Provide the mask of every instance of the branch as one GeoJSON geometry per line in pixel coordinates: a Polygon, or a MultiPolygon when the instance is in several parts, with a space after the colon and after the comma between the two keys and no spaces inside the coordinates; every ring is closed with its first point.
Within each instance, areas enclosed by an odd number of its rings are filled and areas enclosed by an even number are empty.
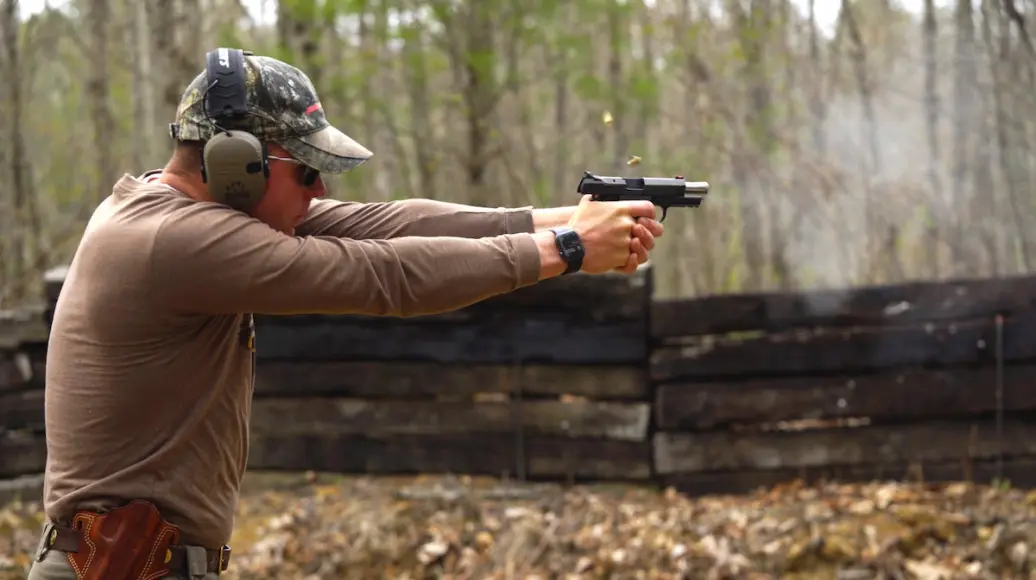
{"type": "Polygon", "coordinates": [[[1008,16],[1014,23],[1019,30],[1020,36],[1031,56],[1036,56],[1036,49],[1033,44],[1031,39],[1028,35],[1024,16],[1020,12],[1015,4],[1014,0],[1004,0],[1004,7],[1008,16]]]}

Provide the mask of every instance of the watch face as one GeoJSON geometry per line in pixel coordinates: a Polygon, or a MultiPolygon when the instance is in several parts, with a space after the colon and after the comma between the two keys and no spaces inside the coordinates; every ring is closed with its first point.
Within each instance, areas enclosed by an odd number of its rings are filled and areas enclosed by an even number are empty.
{"type": "Polygon", "coordinates": [[[574,231],[568,229],[560,231],[555,229],[556,239],[556,245],[560,255],[565,262],[569,264],[565,274],[580,270],[584,251],[578,234],[574,231]]]}
{"type": "Polygon", "coordinates": [[[578,235],[574,232],[565,232],[558,236],[558,244],[560,250],[566,258],[572,256],[576,255],[583,250],[578,235]]]}

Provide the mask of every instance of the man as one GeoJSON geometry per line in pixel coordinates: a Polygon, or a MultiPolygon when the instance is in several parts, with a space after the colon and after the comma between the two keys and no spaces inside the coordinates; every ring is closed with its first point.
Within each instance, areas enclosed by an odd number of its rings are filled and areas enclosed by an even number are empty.
{"type": "Polygon", "coordinates": [[[555,227],[571,227],[586,250],[580,268],[588,273],[633,272],[662,232],[651,203],[596,203],[583,199],[578,206],[546,209],[490,209],[418,199],[393,203],[351,203],[324,199],[319,173],[341,173],[369,159],[373,154],[327,122],[311,81],[298,69],[268,57],[244,58],[248,115],[231,128],[246,131],[265,142],[269,172],[262,197],[245,212],[214,201],[209,187],[215,171],[206,161],[204,144],[218,133],[205,105],[210,78],[200,73],[184,93],[173,128],[179,143],[166,167],[139,177],[124,176],[94,213],[77,250],[55,311],[49,346],[46,382],[47,462],[43,501],[48,520],[29,576],[30,580],[152,578],[213,578],[226,567],[235,506],[248,452],[248,426],[253,380],[252,314],[343,313],[408,316],[449,311],[559,275],[572,268],[557,247],[555,227]]]}

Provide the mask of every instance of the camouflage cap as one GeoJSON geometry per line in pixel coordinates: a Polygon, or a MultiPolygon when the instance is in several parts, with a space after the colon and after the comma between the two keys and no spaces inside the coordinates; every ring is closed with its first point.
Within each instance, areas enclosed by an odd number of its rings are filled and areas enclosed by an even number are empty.
{"type": "MultiPolygon", "coordinates": [[[[347,171],[361,164],[372,156],[372,152],[332,125],[327,120],[315,88],[309,78],[298,68],[274,58],[247,54],[244,63],[246,92],[249,115],[234,121],[220,121],[219,126],[225,129],[237,129],[249,132],[259,139],[279,144],[294,157],[307,165],[325,173],[335,174],[347,171]]],[[[208,141],[212,136],[216,127],[206,114],[205,99],[208,87],[207,73],[203,70],[186,89],[177,108],[174,123],[177,127],[175,137],[181,140],[208,141]]]]}

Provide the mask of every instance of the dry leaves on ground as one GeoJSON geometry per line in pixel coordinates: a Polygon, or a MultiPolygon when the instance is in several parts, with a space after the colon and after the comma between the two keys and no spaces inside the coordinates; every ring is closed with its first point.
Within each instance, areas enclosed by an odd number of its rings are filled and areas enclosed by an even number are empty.
{"type": "MultiPolygon", "coordinates": [[[[296,484],[246,492],[240,506],[230,578],[300,580],[371,578],[424,579],[703,579],[872,580],[1036,579],[1036,493],[959,484],[932,486],[880,483],[860,485],[786,486],[746,496],[688,498],[671,490],[661,492],[639,489],[506,485],[478,480],[443,478],[392,479],[361,478],[296,484]]],[[[0,579],[24,578],[25,554],[36,544],[37,506],[11,504],[0,515],[0,579]]]]}

